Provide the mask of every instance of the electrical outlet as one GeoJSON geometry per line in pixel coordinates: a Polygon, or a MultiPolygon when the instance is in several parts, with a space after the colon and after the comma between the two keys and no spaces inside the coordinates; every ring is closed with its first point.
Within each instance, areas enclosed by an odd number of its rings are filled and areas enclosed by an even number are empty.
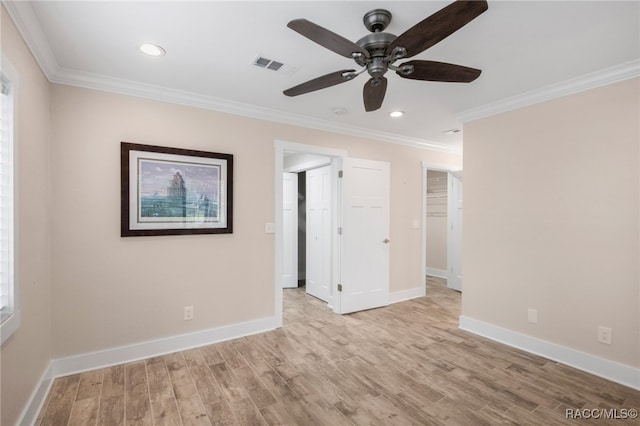
{"type": "Polygon", "coordinates": [[[528,322],[530,323],[537,324],[538,320],[538,311],[534,309],[529,308],[528,311],[528,322]]]}
{"type": "Polygon", "coordinates": [[[612,329],[607,327],[602,326],[598,326],[598,341],[603,343],[606,344],[611,344],[612,342],[612,329]]]}
{"type": "Polygon", "coordinates": [[[193,320],[194,318],[194,306],[185,306],[184,309],[184,320],[186,321],[193,320]]]}

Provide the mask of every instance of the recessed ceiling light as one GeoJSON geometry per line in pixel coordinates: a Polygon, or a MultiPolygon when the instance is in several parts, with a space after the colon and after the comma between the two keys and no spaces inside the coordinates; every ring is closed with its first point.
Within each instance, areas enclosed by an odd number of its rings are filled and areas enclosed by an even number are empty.
{"type": "Polygon", "coordinates": [[[332,112],[336,115],[344,115],[348,113],[348,110],[344,107],[334,107],[333,109],[332,107],[332,112]]]}
{"type": "Polygon", "coordinates": [[[461,132],[461,129],[455,128],[453,129],[451,129],[444,132],[442,133],[449,135],[455,134],[461,132]]]}
{"type": "Polygon", "coordinates": [[[389,114],[389,115],[394,118],[398,118],[403,116],[404,114],[404,112],[402,111],[394,111],[389,114]]]}
{"type": "Polygon", "coordinates": [[[151,43],[143,43],[139,48],[142,52],[150,56],[163,56],[167,53],[166,52],[161,46],[151,43]]]}

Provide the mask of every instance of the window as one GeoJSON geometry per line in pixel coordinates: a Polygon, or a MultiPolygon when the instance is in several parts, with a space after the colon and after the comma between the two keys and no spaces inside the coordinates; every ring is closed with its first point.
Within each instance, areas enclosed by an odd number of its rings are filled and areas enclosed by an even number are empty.
{"type": "Polygon", "coordinates": [[[15,73],[4,56],[1,63],[2,67],[0,74],[1,89],[0,94],[0,335],[2,343],[19,327],[20,315],[17,302],[14,267],[15,263],[14,242],[14,206],[15,202],[14,185],[14,115],[15,73]]]}

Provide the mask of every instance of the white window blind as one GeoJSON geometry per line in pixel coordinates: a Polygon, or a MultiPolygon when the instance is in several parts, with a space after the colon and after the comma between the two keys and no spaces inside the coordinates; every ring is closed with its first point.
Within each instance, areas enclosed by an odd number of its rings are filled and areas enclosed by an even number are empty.
{"type": "Polygon", "coordinates": [[[19,83],[19,76],[12,64],[4,55],[0,53],[0,167],[0,341],[3,345],[20,326],[21,320],[19,297],[16,281],[16,272],[14,268],[16,264],[15,251],[15,219],[14,215],[16,202],[15,178],[16,174],[16,144],[14,130],[16,110],[15,105],[19,83]]]}
{"type": "Polygon", "coordinates": [[[0,74],[1,85],[0,120],[0,322],[5,322],[13,313],[14,294],[13,269],[14,264],[13,225],[14,197],[13,172],[13,97],[11,83],[4,74],[0,74]]]}

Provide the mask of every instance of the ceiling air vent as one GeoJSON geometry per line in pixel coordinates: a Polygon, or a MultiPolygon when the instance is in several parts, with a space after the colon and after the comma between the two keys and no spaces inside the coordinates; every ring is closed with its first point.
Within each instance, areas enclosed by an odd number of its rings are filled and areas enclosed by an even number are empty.
{"type": "Polygon", "coordinates": [[[295,66],[290,65],[271,59],[265,57],[261,55],[257,55],[251,62],[254,66],[265,69],[268,69],[284,75],[289,76],[293,75],[299,68],[295,66]]]}
{"type": "Polygon", "coordinates": [[[259,56],[254,59],[253,64],[258,67],[263,68],[269,69],[274,71],[278,71],[282,69],[284,66],[284,64],[280,62],[259,56]]]}

